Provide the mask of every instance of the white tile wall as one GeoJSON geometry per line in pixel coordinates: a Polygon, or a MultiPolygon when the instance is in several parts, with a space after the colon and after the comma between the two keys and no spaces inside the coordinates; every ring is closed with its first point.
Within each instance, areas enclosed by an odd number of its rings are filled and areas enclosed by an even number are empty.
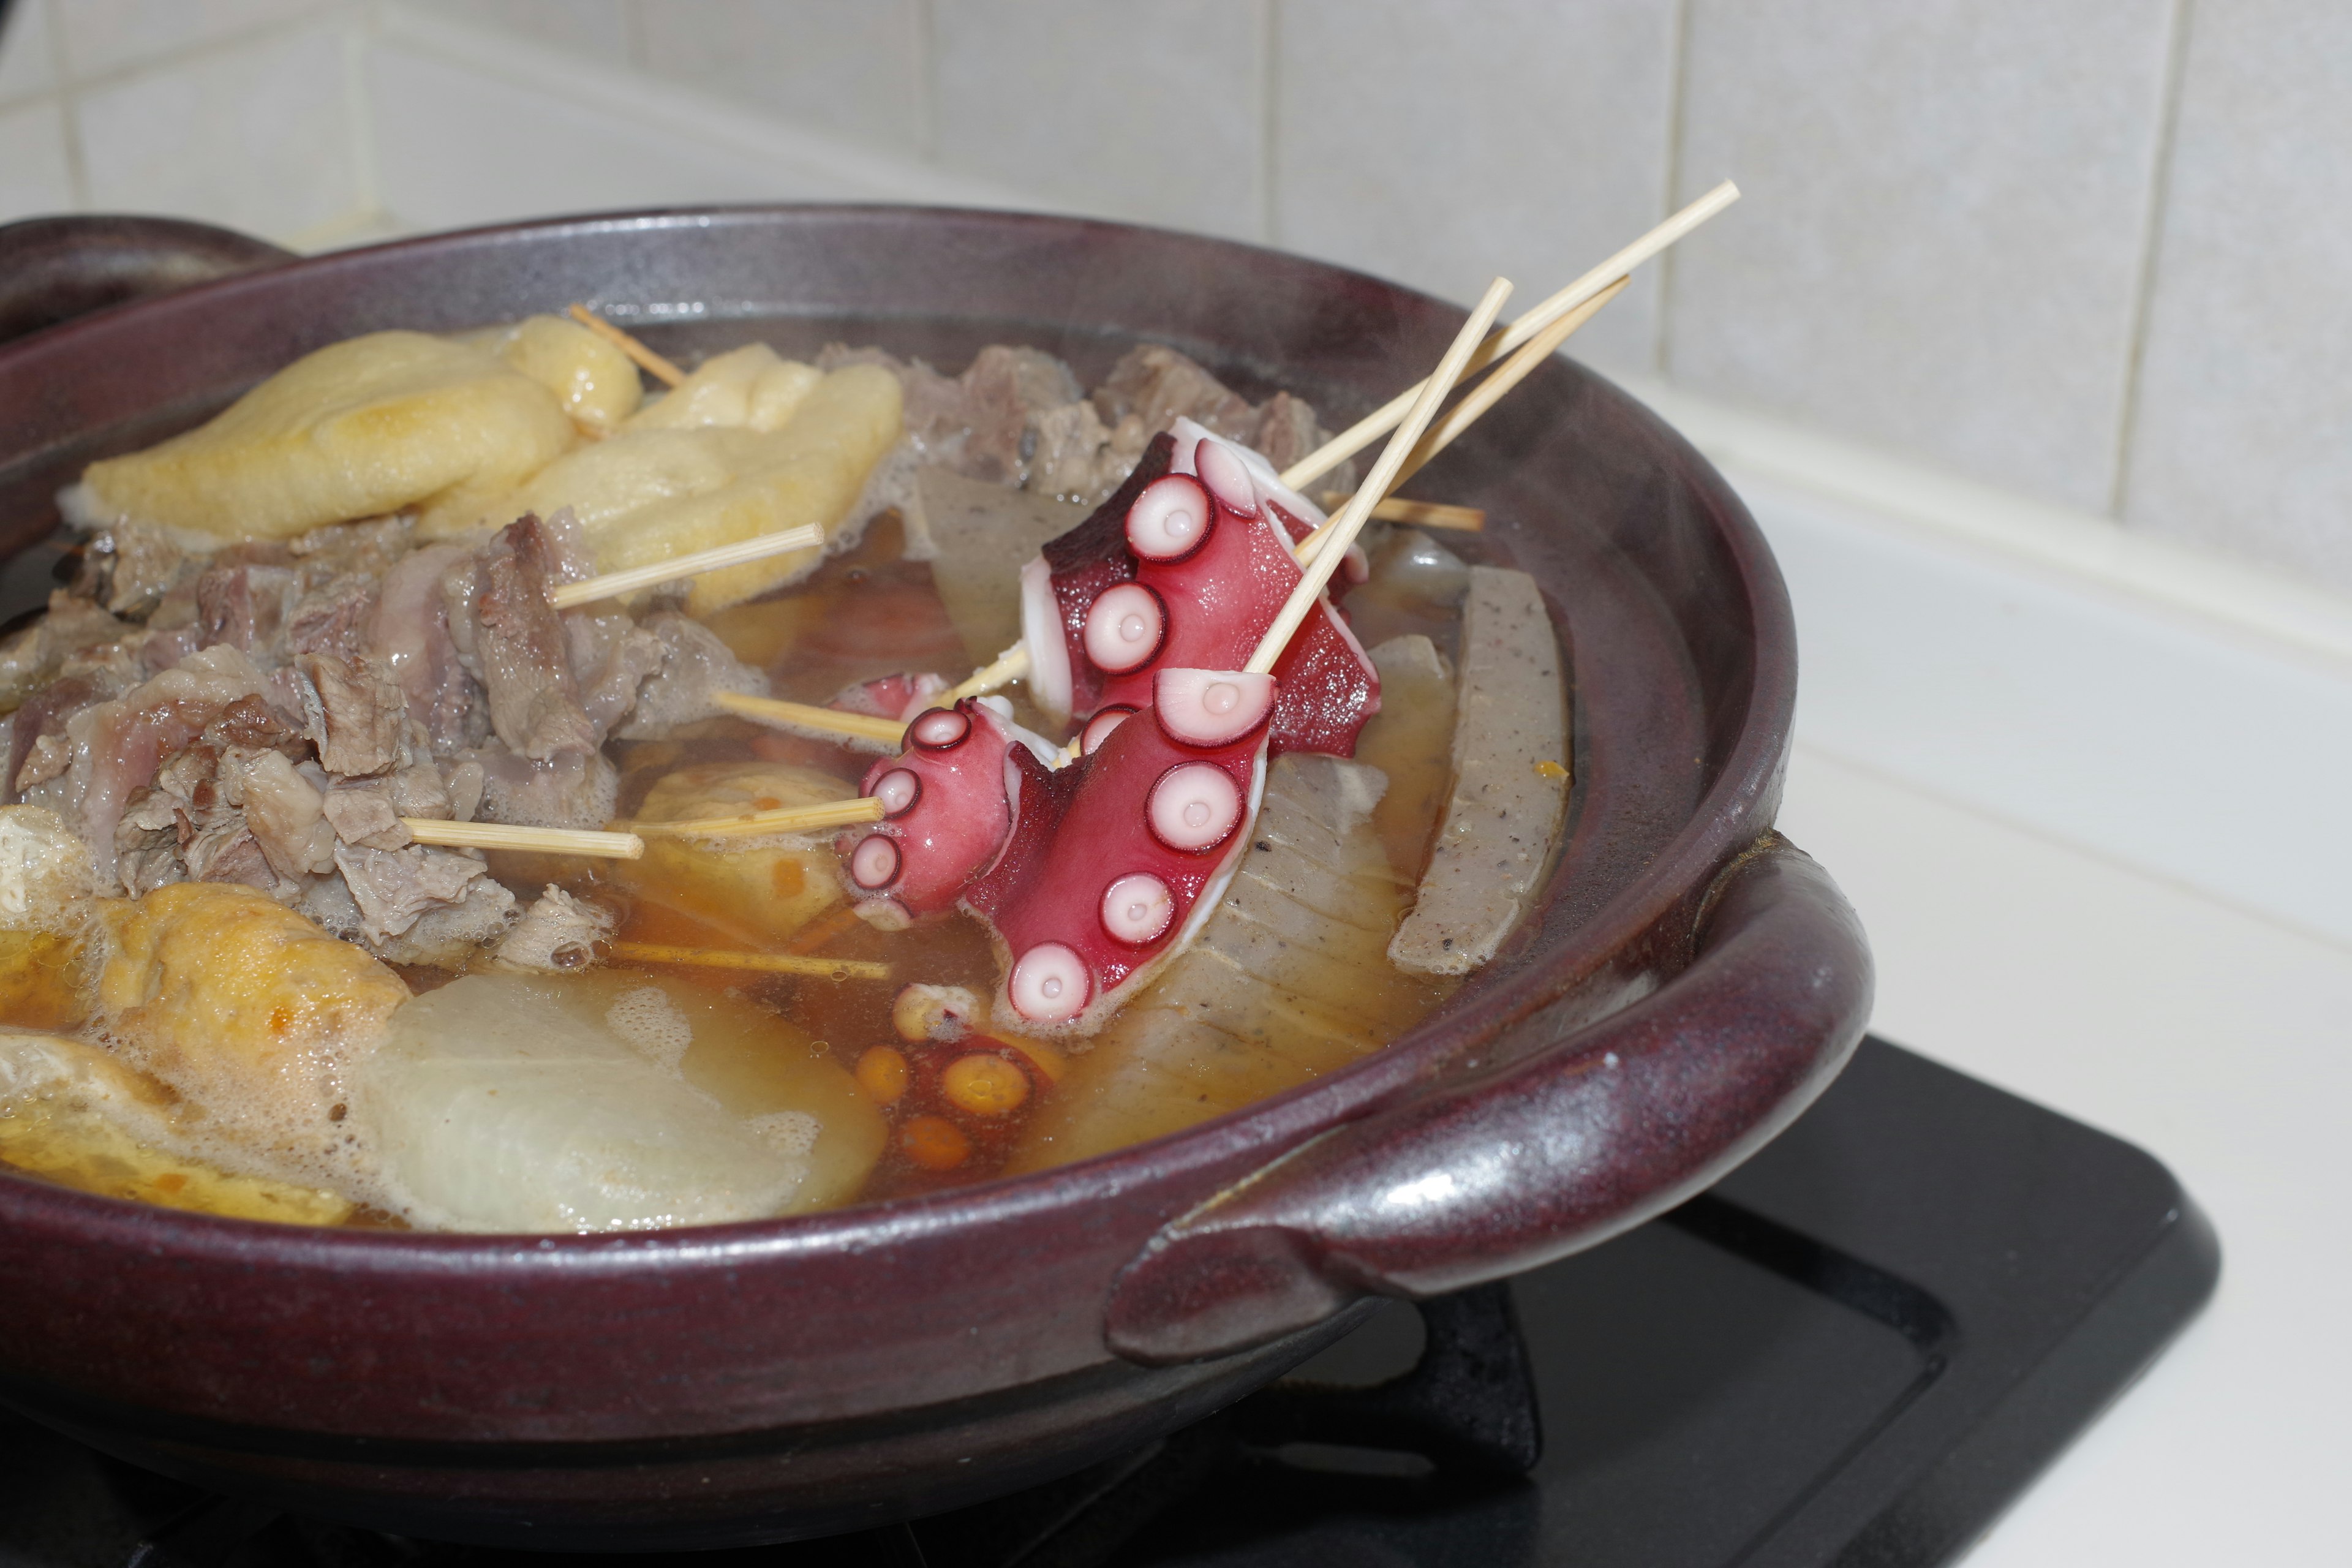
{"type": "Polygon", "coordinates": [[[1973,475],[2095,511],[2111,503],[2162,114],[2172,0],[1790,0],[1769,7],[1729,0],[1692,0],[1682,105],[1680,178],[1685,200],[1727,174],[1741,180],[1748,199],[1673,258],[1666,373],[1692,388],[1818,423],[1946,462],[1973,475]]]}
{"type": "Polygon", "coordinates": [[[0,109],[0,223],[65,209],[73,204],[73,185],[68,155],[62,108],[52,100],[0,109]]]}
{"type": "Polygon", "coordinates": [[[1158,0],[1149,5],[1083,0],[949,0],[934,8],[935,132],[940,162],[954,169],[1111,216],[1245,237],[1263,234],[1265,171],[1266,0],[1158,0]]]}
{"type": "MultiPolygon", "coordinates": [[[[1599,0],[1570,8],[1547,0],[1498,0],[1465,9],[1412,0],[1286,0],[1277,15],[1274,239],[1279,244],[1404,280],[1452,299],[1474,300],[1497,271],[1519,285],[1512,310],[1532,303],[1664,216],[1678,4],[1674,0],[1599,0]]],[[[1654,268],[1580,336],[1578,353],[1612,368],[1649,370],[1655,352],[1658,272],[1654,268]]]]}
{"type": "Polygon", "coordinates": [[[299,240],[633,203],[779,197],[962,200],[1073,208],[1270,241],[1465,298],[1501,269],[1531,299],[1724,174],[1748,196],[1586,330],[1584,356],[2148,531],[2352,593],[2352,24],[2339,0],[17,0],[0,49],[0,200],[9,211],[127,205],[189,214],[299,240]],[[341,35],[364,67],[337,64],[341,35]]]}
{"type": "Polygon", "coordinates": [[[2330,0],[2230,0],[2199,6],[2191,25],[2150,309],[2126,493],[2126,520],[2136,528],[2253,557],[2352,592],[2352,9],[2330,0]]]}
{"type": "Polygon", "coordinates": [[[929,103],[925,62],[926,6],[909,0],[637,0],[643,64],[666,78],[710,89],[738,102],[833,133],[853,137],[896,153],[918,156],[929,150],[929,103]]]}
{"type": "Polygon", "coordinates": [[[634,60],[635,20],[629,0],[417,0],[431,8],[472,23],[499,27],[517,34],[568,47],[612,63],[627,64],[634,60]]]}
{"type": "Polygon", "coordinates": [[[55,0],[67,58],[77,78],[85,79],[173,55],[322,9],[325,0],[55,0]]]}
{"type": "Polygon", "coordinates": [[[49,0],[16,0],[9,7],[4,32],[0,30],[0,104],[7,104],[47,90],[55,84],[48,7],[49,0]]]}
{"type": "Polygon", "coordinates": [[[196,54],[166,68],[141,72],[76,96],[75,115],[91,205],[104,210],[156,212],[203,218],[270,237],[294,237],[344,217],[362,199],[344,35],[340,25],[324,21],[236,47],[196,54]]]}

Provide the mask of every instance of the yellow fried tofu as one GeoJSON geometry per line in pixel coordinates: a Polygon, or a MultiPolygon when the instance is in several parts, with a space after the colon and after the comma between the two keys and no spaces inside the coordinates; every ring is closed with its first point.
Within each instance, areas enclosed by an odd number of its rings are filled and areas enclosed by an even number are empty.
{"type": "Polygon", "coordinates": [[[100,1023],[125,1059],[206,1109],[226,1133],[262,1155],[307,1166],[331,1157],[348,1070],[376,1047],[390,1015],[410,997],[406,987],[390,969],[255,889],[235,884],[185,883],[158,889],[136,901],[109,902],[102,914],[108,942],[97,988],[100,1023]]]}
{"type": "Polygon", "coordinates": [[[609,435],[638,411],[644,388],[636,365],[614,343],[572,321],[543,313],[463,340],[485,347],[551,392],[568,416],[585,432],[599,437],[609,435]]]}
{"type": "Polygon", "coordinates": [[[0,1162],[79,1191],[238,1218],[318,1225],[338,1224],[352,1215],[354,1204],[333,1191],[231,1172],[185,1152],[192,1126],[201,1127],[203,1119],[155,1081],[124,1066],[99,1047],[53,1034],[0,1033],[0,1162]]]}
{"type": "MultiPolygon", "coordinates": [[[[779,943],[843,899],[829,832],[751,839],[695,838],[647,834],[642,859],[613,862],[610,873],[635,896],[711,926],[753,947],[779,943]]],[[[840,780],[816,771],[776,763],[748,761],[697,765],[666,775],[654,785],[636,816],[643,822],[692,821],[851,798],[856,789],[840,780]]]]}
{"type": "MultiPolygon", "coordinates": [[[[875,465],[898,440],[901,428],[901,395],[897,378],[876,366],[856,364],[823,376],[794,402],[779,428],[761,430],[758,376],[743,395],[745,425],[688,420],[689,408],[717,409],[731,383],[680,402],[685,386],[665,397],[609,439],[557,462],[510,493],[485,501],[467,490],[426,509],[418,523],[425,537],[452,537],[530,511],[546,517],[567,507],[582,526],[600,573],[617,572],[805,524],[835,531],[847,517],[875,465]],[[680,424],[661,423],[675,404],[680,424]]],[[[698,617],[800,579],[814,569],[824,551],[813,547],[697,576],[691,585],[687,611],[698,617]]]]}
{"type": "Polygon", "coordinates": [[[312,353],[260,384],[210,422],[152,448],[92,464],[84,476],[83,510],[100,521],[135,519],[227,542],[291,537],[322,525],[391,512],[457,494],[504,495],[578,443],[578,434],[555,394],[485,347],[404,331],[358,337],[312,353]]]}
{"type": "Polygon", "coordinates": [[[0,807],[0,1016],[17,1026],[37,1029],[72,1029],[87,1019],[89,1005],[84,933],[91,906],[92,869],[88,846],[56,814],[39,806],[0,807]]]}
{"type": "Polygon", "coordinates": [[[825,375],[812,365],[782,358],[765,343],[752,343],[707,360],[680,384],[639,410],[628,424],[631,429],[730,426],[767,434],[782,429],[825,375]]]}

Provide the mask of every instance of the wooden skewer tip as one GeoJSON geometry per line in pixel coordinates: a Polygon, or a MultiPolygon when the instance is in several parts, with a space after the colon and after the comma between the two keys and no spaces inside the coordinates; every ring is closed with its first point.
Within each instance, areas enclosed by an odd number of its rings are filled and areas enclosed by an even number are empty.
{"type": "Polygon", "coordinates": [[[568,313],[575,321],[611,342],[639,366],[670,387],[676,387],[687,378],[687,374],[676,364],[628,333],[590,310],[584,303],[575,302],[569,306],[568,313]]]}

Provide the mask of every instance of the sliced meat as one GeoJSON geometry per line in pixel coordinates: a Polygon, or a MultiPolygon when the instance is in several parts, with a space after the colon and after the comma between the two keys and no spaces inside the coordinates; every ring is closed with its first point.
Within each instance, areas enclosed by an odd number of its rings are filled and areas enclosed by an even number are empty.
{"type": "Polygon", "coordinates": [[[114,828],[131,793],[152,782],[163,759],[185,747],[239,698],[262,697],[262,675],[250,659],[234,647],[224,645],[202,651],[115,700],[79,709],[68,721],[64,731],[74,753],[67,773],[39,787],[47,805],[76,823],[91,846],[100,885],[113,880],[114,828]]]}
{"type": "Polygon", "coordinates": [[[312,736],[321,763],[330,773],[351,778],[383,773],[407,762],[404,742],[410,719],[404,692],[389,669],[365,657],[354,663],[329,652],[300,655],[296,665],[316,693],[319,710],[312,736]]]}
{"type": "MultiPolygon", "coordinates": [[[[279,752],[234,749],[222,754],[220,792],[229,803],[242,807],[246,823],[272,870],[287,881],[334,870],[334,830],[324,816],[322,795],[279,752]]],[[[194,873],[195,879],[208,879],[201,873],[194,873]]]]}
{"type": "Polygon", "coordinates": [[[640,686],[633,712],[615,733],[624,739],[659,739],[680,726],[719,716],[726,711],[712,700],[714,692],[730,691],[757,696],[768,695],[767,676],[736,658],[717,635],[691,618],[671,612],[658,612],[647,619],[640,630],[656,639],[664,651],[661,665],[640,686]]]}
{"type": "Polygon", "coordinates": [[[1130,416],[1138,418],[1148,432],[1165,430],[1179,417],[1190,417],[1214,433],[1245,442],[1254,426],[1254,411],[1246,400],[1231,391],[1189,356],[1165,345],[1147,343],[1128,351],[1090,396],[1107,426],[1130,416]]]}
{"type": "Polygon", "coordinates": [[[482,782],[477,819],[521,826],[587,829],[601,828],[613,818],[619,779],[611,763],[596,752],[571,753],[537,763],[498,747],[484,747],[463,759],[479,766],[482,782]]]}
{"type": "Polygon", "coordinates": [[[581,705],[599,744],[636,706],[641,685],[665,665],[669,647],[659,636],[641,628],[625,614],[576,610],[562,616],[569,667],[580,695],[581,705]]]}
{"type": "Polygon", "coordinates": [[[286,647],[289,654],[328,653],[353,662],[368,651],[371,628],[378,600],[377,580],[359,574],[348,574],[332,578],[322,585],[307,588],[287,615],[286,647]]]}
{"type": "Polygon", "coordinates": [[[105,607],[118,616],[142,616],[154,610],[169,591],[189,581],[205,568],[207,557],[184,551],[160,529],[135,523],[117,523],[93,542],[93,548],[101,550],[111,558],[105,607]]]}
{"type": "Polygon", "coordinates": [[[557,545],[539,519],[528,515],[505,529],[476,554],[471,575],[470,627],[460,628],[457,605],[452,605],[452,633],[469,628],[471,636],[456,637],[461,654],[470,654],[472,668],[487,691],[491,729],[510,751],[534,762],[593,752],[600,739],[583,709],[569,664],[563,621],[546,597],[551,583],[557,582],[557,545]]]}
{"type": "Polygon", "coordinates": [[[409,931],[427,911],[463,901],[472,882],[485,873],[484,862],[460,852],[420,846],[392,851],[340,845],[333,851],[333,862],[341,870],[360,915],[360,930],[371,942],[381,942],[409,931]]]}
{"type": "Polygon", "coordinates": [[[404,815],[394,805],[390,785],[382,780],[340,784],[327,791],[322,803],[323,813],[339,841],[368,848],[390,850],[406,847],[414,839],[400,819],[404,815]]]}
{"type": "Polygon", "coordinates": [[[1473,566],[1464,604],[1451,793],[1416,902],[1388,946],[1389,957],[1402,969],[1425,973],[1460,975],[1486,963],[1525,914],[1550,866],[1570,785],[1565,684],[1559,644],[1534,579],[1520,572],[1473,566]]]}
{"type": "Polygon", "coordinates": [[[616,923],[612,912],[575,899],[562,889],[551,884],[525,912],[496,952],[499,962],[528,969],[558,972],[582,968],[594,963],[596,944],[611,937],[616,923]]]}
{"type": "Polygon", "coordinates": [[[0,708],[19,706],[57,675],[67,658],[88,648],[140,637],[140,627],[116,618],[90,601],[58,590],[51,594],[47,614],[0,644],[0,708]]]}
{"type": "Polygon", "coordinates": [[[283,662],[283,640],[289,616],[300,591],[299,574],[284,566],[226,563],[207,569],[195,581],[199,647],[226,643],[252,657],[266,668],[283,662]]]}
{"type": "Polygon", "coordinates": [[[469,564],[468,552],[457,545],[428,545],[402,559],[383,575],[366,631],[366,651],[393,671],[407,700],[411,715],[425,731],[434,752],[440,756],[481,744],[489,730],[479,687],[464,665],[452,634],[443,580],[454,570],[469,564]]]}
{"type": "Polygon", "coordinates": [[[1082,392],[1067,366],[1056,358],[1034,349],[992,345],[982,350],[960,379],[966,394],[965,420],[969,431],[957,466],[972,477],[1014,486],[1024,484],[1038,445],[1037,420],[1049,411],[1076,402],[1082,392]]]}

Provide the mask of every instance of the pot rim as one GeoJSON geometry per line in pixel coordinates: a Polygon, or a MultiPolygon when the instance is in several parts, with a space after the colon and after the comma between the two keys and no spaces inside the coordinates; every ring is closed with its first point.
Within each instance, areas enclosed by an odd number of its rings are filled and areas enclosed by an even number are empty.
{"type": "MultiPolygon", "coordinates": [[[[164,1238],[184,1256],[366,1275],[466,1275],[488,1268],[536,1269],[550,1282],[646,1269],[726,1268],[904,1244],[924,1233],[1000,1223],[1169,1179],[1192,1167],[1231,1162],[1235,1142],[1253,1142],[1269,1162],[1313,1133],[1370,1114],[1555,1002],[1594,972],[1610,953],[1688,898],[1769,827],[1794,709],[1796,655],[1793,615],[1783,579],[1759,527],[1719,474],[1671,426],[1613,382],[1587,368],[1593,389],[1616,400],[1678,460],[1706,509],[1748,604],[1753,656],[1744,712],[1715,776],[1667,847],[1580,924],[1547,963],[1514,967],[1467,1007],[1448,1007],[1381,1049],[1328,1074],[1194,1126],[1049,1169],[941,1192],[797,1215],[676,1229],[578,1235],[368,1231],[228,1218],[59,1188],[0,1169],[0,1224],[74,1229],[92,1243],[153,1247],[164,1238]]],[[[0,378],[28,362],[72,358],[85,340],[121,331],[160,310],[282,288],[286,279],[425,252],[446,254],[515,239],[703,229],[789,219],[942,220],[1027,229],[1162,234],[1189,245],[1263,252],[1342,280],[1354,279],[1438,309],[1452,325],[1467,313],[1417,289],[1273,247],[1105,219],[908,204],[775,203],[663,207],[562,216],[440,232],[290,260],[59,323],[0,347],[0,378]]]]}

